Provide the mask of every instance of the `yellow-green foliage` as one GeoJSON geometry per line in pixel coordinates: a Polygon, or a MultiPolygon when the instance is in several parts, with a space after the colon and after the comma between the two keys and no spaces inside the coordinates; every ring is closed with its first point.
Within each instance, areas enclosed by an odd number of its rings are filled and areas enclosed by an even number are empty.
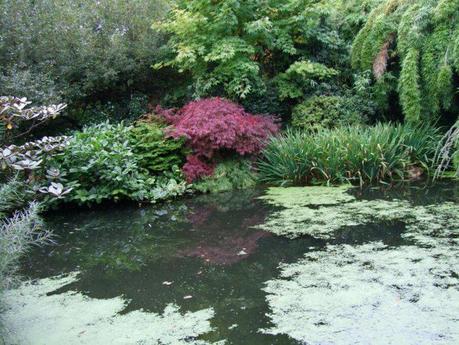
{"type": "Polygon", "coordinates": [[[385,0],[371,12],[367,21],[353,42],[352,53],[352,61],[353,67],[364,70],[372,69],[386,43],[390,42],[390,49],[389,58],[397,56],[400,60],[399,88],[400,100],[406,119],[411,122],[417,122],[423,120],[434,120],[441,110],[449,110],[452,105],[452,99],[454,88],[454,75],[459,72],[459,0],[385,0]]]}
{"type": "Polygon", "coordinates": [[[294,107],[292,114],[292,123],[293,127],[301,129],[310,130],[324,128],[332,128],[349,125],[357,125],[365,123],[365,116],[361,114],[360,109],[354,103],[352,97],[338,96],[324,96],[314,96],[301,103],[294,107]]]}
{"type": "Polygon", "coordinates": [[[318,83],[329,79],[338,73],[332,68],[341,65],[347,56],[346,42],[341,38],[338,29],[342,20],[338,14],[337,5],[334,1],[302,0],[221,0],[217,1],[201,0],[177,0],[165,19],[154,24],[154,28],[170,36],[167,46],[171,55],[154,65],[158,69],[170,66],[181,72],[190,72],[194,96],[223,94],[229,98],[241,100],[263,94],[268,86],[267,81],[274,79],[281,99],[298,98],[318,83]]]}

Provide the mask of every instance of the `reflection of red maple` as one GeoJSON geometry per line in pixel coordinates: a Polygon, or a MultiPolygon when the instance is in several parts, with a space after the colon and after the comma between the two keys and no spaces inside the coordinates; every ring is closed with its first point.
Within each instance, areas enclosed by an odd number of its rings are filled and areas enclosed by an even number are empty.
{"type": "Polygon", "coordinates": [[[246,258],[251,254],[254,253],[257,247],[257,241],[261,238],[269,236],[272,234],[263,231],[259,231],[253,233],[246,237],[226,238],[221,239],[221,242],[217,245],[205,244],[205,240],[196,246],[197,247],[184,250],[179,253],[179,255],[195,257],[200,257],[205,261],[213,264],[224,265],[230,265],[240,261],[246,258]]]}
{"type": "Polygon", "coordinates": [[[205,224],[208,220],[212,213],[216,211],[214,207],[204,207],[200,208],[196,208],[195,210],[192,210],[188,213],[187,218],[190,223],[194,226],[199,226],[205,224]]]}

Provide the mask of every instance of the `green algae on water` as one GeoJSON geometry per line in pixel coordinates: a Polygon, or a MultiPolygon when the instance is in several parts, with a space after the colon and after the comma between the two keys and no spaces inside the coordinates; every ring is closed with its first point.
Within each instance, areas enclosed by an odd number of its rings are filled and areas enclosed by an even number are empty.
{"type": "Polygon", "coordinates": [[[209,308],[194,312],[181,313],[178,307],[173,304],[169,304],[161,315],[140,310],[120,314],[125,308],[128,302],[121,297],[106,299],[94,299],[77,292],[70,291],[56,294],[56,290],[77,281],[77,273],[66,276],[42,279],[35,282],[28,282],[13,290],[7,291],[4,296],[6,310],[3,316],[3,320],[7,330],[7,344],[18,345],[96,345],[107,344],[118,345],[136,344],[149,345],[183,345],[187,344],[200,345],[205,345],[210,343],[196,339],[201,335],[211,331],[210,320],[214,315],[213,309],[209,308]]]}
{"type": "Polygon", "coordinates": [[[329,246],[326,250],[309,253],[297,263],[281,266],[281,277],[267,282],[265,290],[268,294],[266,298],[271,309],[270,317],[273,326],[260,332],[274,335],[285,334],[302,343],[314,345],[323,344],[408,344],[416,345],[459,344],[459,326],[457,317],[459,308],[459,278],[456,272],[459,262],[459,251],[457,246],[445,245],[440,242],[433,248],[424,248],[415,246],[387,247],[379,243],[356,246],[342,245],[329,246]]]}
{"type": "Polygon", "coordinates": [[[352,187],[348,185],[337,187],[325,187],[321,186],[303,187],[290,187],[286,188],[278,187],[273,187],[268,189],[265,195],[258,198],[264,200],[273,205],[288,208],[308,206],[329,205],[333,205],[355,200],[353,196],[346,192],[352,187]]]}
{"type": "MultiPolygon", "coordinates": [[[[332,238],[335,231],[341,228],[387,221],[402,221],[410,228],[426,230],[430,229],[459,228],[459,205],[452,203],[448,203],[423,206],[414,206],[407,201],[399,200],[359,200],[348,193],[349,187],[296,187],[294,188],[271,188],[262,198],[270,204],[281,207],[282,209],[272,213],[265,223],[256,227],[263,230],[291,238],[307,235],[317,238],[326,239],[332,238]]],[[[408,236],[413,234],[404,234],[408,236]]]]}

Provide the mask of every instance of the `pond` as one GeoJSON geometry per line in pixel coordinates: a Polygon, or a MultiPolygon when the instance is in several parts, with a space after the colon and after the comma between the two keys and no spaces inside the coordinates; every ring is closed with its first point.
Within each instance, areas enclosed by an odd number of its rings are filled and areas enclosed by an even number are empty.
{"type": "Polygon", "coordinates": [[[242,191],[213,195],[205,195],[149,207],[119,206],[104,210],[61,212],[47,216],[46,223],[54,231],[56,244],[34,251],[24,260],[21,273],[26,279],[19,287],[6,293],[4,319],[10,344],[26,345],[103,344],[459,344],[459,183],[443,182],[434,186],[417,184],[368,189],[315,187],[242,191]]]}

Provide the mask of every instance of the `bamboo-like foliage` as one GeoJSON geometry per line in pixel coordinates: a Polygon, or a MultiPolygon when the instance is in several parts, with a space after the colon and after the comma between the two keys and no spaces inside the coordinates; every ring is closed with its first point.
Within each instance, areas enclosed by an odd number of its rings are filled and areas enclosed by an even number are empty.
{"type": "Polygon", "coordinates": [[[454,93],[454,75],[459,73],[459,0],[383,0],[370,14],[366,23],[354,40],[352,50],[352,63],[354,68],[365,70],[373,69],[375,78],[379,79],[386,71],[390,58],[398,57],[400,61],[399,88],[400,101],[407,121],[412,123],[435,119],[442,110],[450,110],[454,93]]]}

